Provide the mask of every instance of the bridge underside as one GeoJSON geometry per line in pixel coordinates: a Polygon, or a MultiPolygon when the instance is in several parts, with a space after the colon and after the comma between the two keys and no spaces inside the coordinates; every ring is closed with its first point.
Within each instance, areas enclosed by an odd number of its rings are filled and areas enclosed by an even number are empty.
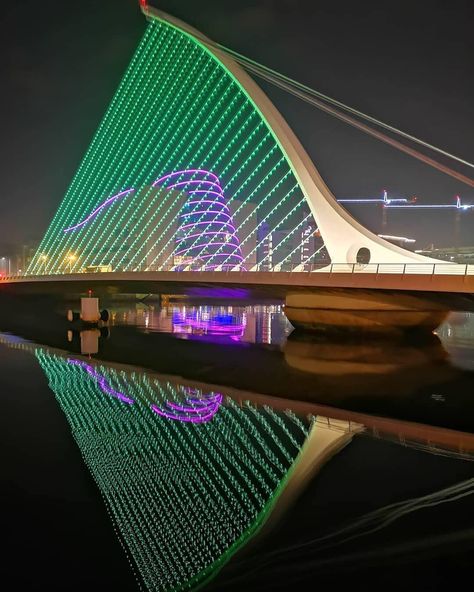
{"type": "Polygon", "coordinates": [[[215,272],[138,272],[75,274],[16,278],[0,284],[0,294],[44,294],[83,295],[92,290],[95,295],[106,297],[121,294],[134,294],[180,295],[202,299],[265,300],[282,301],[293,295],[314,301],[316,296],[325,308],[334,310],[371,308],[383,311],[394,310],[474,310],[474,275],[383,274],[369,273],[316,273],[233,272],[215,272]]]}

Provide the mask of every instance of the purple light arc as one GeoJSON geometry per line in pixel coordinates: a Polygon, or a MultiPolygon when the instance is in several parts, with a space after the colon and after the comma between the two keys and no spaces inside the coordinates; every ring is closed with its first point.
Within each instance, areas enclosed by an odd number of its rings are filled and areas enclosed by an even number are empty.
{"type": "Polygon", "coordinates": [[[103,392],[128,404],[134,404],[135,400],[128,397],[124,394],[120,392],[113,389],[109,384],[106,378],[95,371],[93,367],[85,362],[75,359],[67,359],[67,363],[73,365],[78,366],[84,369],[97,383],[100,388],[103,392]]]}
{"type": "MultiPolygon", "coordinates": [[[[179,186],[197,182],[199,184],[206,183],[221,190],[218,177],[214,173],[200,169],[188,169],[185,170],[173,172],[156,179],[152,185],[153,188],[158,184],[170,178],[190,173],[194,174],[201,173],[214,179],[214,181],[203,180],[201,181],[196,180],[196,182],[190,180],[175,184],[167,189],[176,188],[179,186]]],[[[72,226],[62,229],[65,233],[70,232],[82,227],[92,219],[104,208],[118,200],[135,191],[135,188],[129,188],[118,193],[108,198],[102,203],[82,221],[72,226]]]]}
{"type": "Polygon", "coordinates": [[[69,232],[78,229],[86,224],[101,211],[101,210],[117,200],[135,191],[134,187],[120,192],[108,198],[101,204],[90,214],[83,220],[77,224],[67,228],[62,231],[69,232]]]}
{"type": "MultiPolygon", "coordinates": [[[[222,192],[217,192],[212,190],[208,190],[202,189],[204,190],[195,190],[189,191],[186,193],[193,194],[198,194],[215,195],[225,200],[225,198],[222,192]]],[[[211,203],[215,203],[215,199],[214,201],[211,203]]]]}
{"type": "Polygon", "coordinates": [[[152,185],[153,187],[160,183],[164,182],[168,179],[176,176],[180,176],[184,174],[203,174],[206,176],[212,177],[219,184],[219,178],[213,173],[209,171],[202,169],[186,169],[172,172],[165,175],[155,180],[152,185]]]}
{"type": "MultiPolygon", "coordinates": [[[[192,210],[190,211],[180,215],[180,218],[183,218],[188,217],[192,215],[205,214],[215,214],[219,216],[226,216],[228,220],[232,220],[232,216],[224,212],[212,210],[192,210]]],[[[222,222],[219,220],[215,220],[215,222],[222,222]]]]}
{"type": "Polygon", "coordinates": [[[150,406],[153,411],[159,415],[168,419],[184,422],[195,423],[205,423],[211,420],[217,412],[222,402],[223,397],[220,393],[206,395],[198,399],[193,396],[186,397],[184,406],[167,400],[165,404],[169,409],[164,409],[154,404],[150,406]]]}
{"type": "MultiPolygon", "coordinates": [[[[206,203],[214,205],[215,205],[219,203],[215,201],[217,200],[196,200],[192,201],[188,201],[186,202],[186,206],[191,205],[203,204],[206,203]]],[[[202,193],[210,193],[206,191],[205,191],[202,193]]],[[[190,193],[196,193],[194,192],[187,192],[190,193]]]]}
{"type": "Polygon", "coordinates": [[[229,223],[221,221],[203,221],[201,222],[197,222],[181,226],[180,229],[183,230],[190,227],[194,227],[200,225],[220,224],[224,226],[227,226],[232,228],[232,232],[229,234],[233,234],[236,230],[235,226],[229,223]]]}
{"type": "Polygon", "coordinates": [[[218,189],[222,191],[221,185],[217,182],[207,180],[191,179],[193,180],[182,181],[168,186],[167,189],[173,189],[185,187],[189,185],[207,185],[214,188],[218,189]]]}
{"type": "MultiPolygon", "coordinates": [[[[153,182],[152,188],[169,180],[174,182],[165,189],[181,189],[190,195],[191,199],[185,206],[193,205],[195,209],[179,215],[184,222],[193,216],[202,216],[199,220],[186,224],[182,224],[178,229],[182,231],[202,225],[206,226],[210,229],[199,234],[205,236],[223,234],[232,235],[226,243],[215,242],[214,238],[209,239],[207,243],[194,244],[184,250],[179,250],[179,254],[197,249],[201,250],[215,246],[223,247],[227,246],[232,249],[233,253],[214,253],[215,257],[225,256],[235,257],[243,261],[243,257],[234,251],[240,251],[240,246],[232,216],[228,207],[218,176],[211,172],[203,169],[183,169],[185,170],[174,171],[158,178],[153,182]],[[198,195],[205,197],[212,195],[217,196],[214,201],[207,199],[197,200],[198,195]],[[203,216],[214,215],[214,219],[202,220],[203,216]],[[202,187],[203,185],[209,187],[205,189],[188,189],[195,186],[202,187]],[[209,206],[208,209],[201,210],[197,209],[200,205],[202,208],[205,204],[209,206]],[[220,225],[220,232],[215,232],[216,225],[220,225]],[[204,178],[193,179],[194,175],[199,175],[204,178]],[[190,174],[191,178],[179,180],[190,174]],[[228,219],[223,222],[222,217],[228,219]],[[213,205],[215,209],[210,209],[213,205]]],[[[84,219],[75,225],[66,228],[62,231],[67,233],[81,228],[89,222],[105,208],[137,190],[133,188],[129,188],[109,197],[97,207],[84,219]]],[[[197,235],[180,237],[176,242],[178,247],[191,238],[197,235]]],[[[201,257],[197,254],[192,259],[213,258],[209,255],[201,257]]],[[[229,264],[230,267],[236,264],[229,264]]]]}

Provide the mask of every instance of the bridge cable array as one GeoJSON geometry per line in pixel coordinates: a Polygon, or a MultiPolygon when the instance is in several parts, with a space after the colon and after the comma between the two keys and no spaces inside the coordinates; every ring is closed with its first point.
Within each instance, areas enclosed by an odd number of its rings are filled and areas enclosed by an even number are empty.
{"type": "Polygon", "coordinates": [[[474,164],[450,153],[349,106],[289,77],[282,74],[247,57],[219,43],[214,42],[194,31],[192,35],[208,48],[226,55],[238,63],[248,71],[287,92],[367,134],[380,140],[471,187],[474,187],[474,180],[467,176],[400,142],[341,111],[345,111],[413,142],[469,167],[474,168],[474,164]]]}
{"type": "Polygon", "coordinates": [[[220,44],[215,44],[216,48],[232,56],[235,61],[237,61],[247,69],[262,77],[265,75],[265,79],[270,82],[278,81],[283,85],[279,87],[292,92],[290,89],[294,88],[313,97],[327,102],[341,109],[368,121],[407,139],[439,153],[464,165],[474,168],[474,164],[467,161],[431,144],[362,112],[324,94],[310,87],[238,53],[220,44]]]}

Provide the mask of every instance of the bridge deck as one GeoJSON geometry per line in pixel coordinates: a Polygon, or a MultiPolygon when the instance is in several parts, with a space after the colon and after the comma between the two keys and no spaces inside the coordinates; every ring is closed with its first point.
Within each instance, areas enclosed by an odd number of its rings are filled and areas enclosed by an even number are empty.
{"type": "Polygon", "coordinates": [[[185,271],[181,272],[167,271],[148,271],[64,274],[8,277],[0,279],[0,288],[6,285],[17,284],[44,289],[74,284],[82,290],[99,286],[113,286],[125,290],[131,289],[136,292],[157,292],[178,293],[186,291],[190,286],[247,288],[253,291],[259,289],[277,296],[284,296],[288,293],[296,290],[322,288],[415,291],[445,293],[474,294],[474,265],[437,264],[420,266],[394,265],[370,265],[364,266],[332,265],[316,272],[185,271]]]}

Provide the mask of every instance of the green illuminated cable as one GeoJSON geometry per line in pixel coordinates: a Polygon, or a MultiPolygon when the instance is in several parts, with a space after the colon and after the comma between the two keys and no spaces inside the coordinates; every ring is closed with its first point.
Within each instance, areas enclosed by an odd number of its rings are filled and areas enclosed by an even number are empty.
{"type": "MultiPolygon", "coordinates": [[[[122,174],[123,167],[127,165],[131,159],[127,157],[134,144],[131,140],[133,138],[136,142],[141,140],[141,131],[143,127],[142,115],[146,109],[146,102],[142,100],[154,89],[159,80],[155,81],[155,74],[158,70],[158,66],[149,60],[147,70],[141,74],[141,78],[137,81],[137,89],[134,93],[133,100],[129,99],[125,106],[125,117],[116,141],[116,150],[112,152],[112,159],[103,157],[107,146],[104,147],[99,157],[101,165],[95,173],[99,179],[107,179],[107,173],[112,172],[114,180],[122,174]],[[133,109],[131,105],[139,105],[133,109]],[[143,84],[142,79],[147,83],[143,84]],[[151,72],[147,71],[151,68],[151,72]]],[[[87,226],[80,242],[74,241],[69,245],[69,249],[75,252],[88,240],[100,241],[102,237],[91,237],[91,227],[87,226]]],[[[117,208],[112,214],[105,233],[110,230],[114,223],[117,212],[117,208]]],[[[172,59],[176,48],[171,47],[171,51],[167,52],[167,65],[173,63],[172,59]]],[[[105,218],[99,218],[98,225],[95,229],[96,234],[100,230],[105,218]]],[[[77,257],[74,267],[78,267],[81,259],[77,257]]],[[[105,188],[99,185],[98,193],[104,192],[105,188]]],[[[168,73],[168,69],[164,68],[162,74],[168,73]]],[[[120,189],[124,188],[121,184],[120,189]]]]}
{"type": "MultiPolygon", "coordinates": [[[[71,202],[77,202],[73,194],[86,171],[91,165],[99,162],[95,157],[95,153],[97,149],[97,145],[109,139],[114,141],[114,136],[111,132],[110,127],[117,117],[121,117],[123,114],[118,107],[128,89],[135,83],[135,79],[139,74],[142,66],[145,62],[147,57],[147,47],[152,47],[153,43],[149,39],[153,32],[151,29],[148,29],[134,56],[121,84],[103,120],[98,129],[78,171],[75,176],[69,189],[58,211],[58,215],[64,210],[66,215],[70,215],[71,211],[67,206],[71,206],[71,202]]],[[[44,252],[49,252],[49,238],[55,239],[60,232],[65,221],[64,216],[59,220],[56,216],[53,220],[51,237],[48,237],[48,233],[39,248],[37,258],[44,252]]]]}
{"type": "MultiPolygon", "coordinates": [[[[240,202],[232,216],[240,216],[235,233],[241,243],[256,235],[255,226],[265,220],[271,233],[277,229],[289,230],[294,227],[291,214],[298,203],[305,219],[310,212],[296,175],[272,129],[232,72],[198,40],[170,23],[152,18],[148,24],[145,33],[74,177],[27,271],[32,274],[79,272],[89,267],[102,266],[113,270],[164,269],[173,267],[175,235],[180,225],[179,203],[188,198],[186,194],[169,194],[166,188],[152,188],[153,181],[170,173],[192,169],[206,170],[218,176],[227,203],[240,202]],[[241,216],[247,206],[250,217],[241,216]]],[[[181,238],[210,230],[209,218],[205,213],[194,219],[181,238]]],[[[212,251],[217,262],[215,249],[222,253],[222,244],[212,251]]],[[[210,194],[208,201],[212,203],[219,199],[210,194]]],[[[219,243],[214,235],[207,244],[219,243]]],[[[195,238],[193,244],[207,246],[195,238]]]]}

